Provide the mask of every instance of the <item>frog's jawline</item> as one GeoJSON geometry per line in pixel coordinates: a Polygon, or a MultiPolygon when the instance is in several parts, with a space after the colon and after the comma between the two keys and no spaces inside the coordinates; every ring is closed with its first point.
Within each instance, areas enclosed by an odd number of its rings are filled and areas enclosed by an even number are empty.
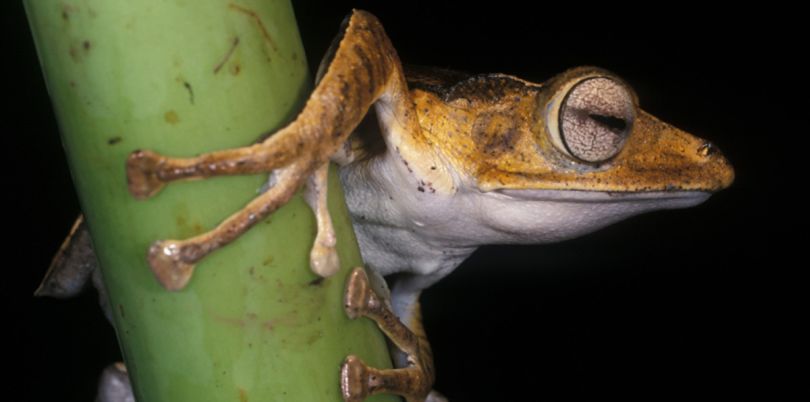
{"type": "Polygon", "coordinates": [[[575,190],[543,190],[521,189],[500,189],[492,192],[500,195],[512,198],[528,200],[577,202],[590,203],[601,203],[649,201],[684,201],[689,204],[698,204],[709,198],[712,193],[705,191],[660,191],[638,192],[610,192],[575,190]]]}

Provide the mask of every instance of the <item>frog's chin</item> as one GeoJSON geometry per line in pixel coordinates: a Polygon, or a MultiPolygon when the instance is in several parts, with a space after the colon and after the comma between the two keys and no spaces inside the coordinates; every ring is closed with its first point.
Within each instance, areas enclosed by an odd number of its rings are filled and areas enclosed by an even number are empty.
{"type": "Polygon", "coordinates": [[[571,190],[520,189],[499,189],[492,192],[503,196],[522,200],[576,203],[621,203],[626,202],[637,203],[645,201],[664,204],[668,208],[685,208],[697,205],[705,201],[711,196],[711,192],[705,191],[656,191],[634,192],[614,192],[571,190]]]}

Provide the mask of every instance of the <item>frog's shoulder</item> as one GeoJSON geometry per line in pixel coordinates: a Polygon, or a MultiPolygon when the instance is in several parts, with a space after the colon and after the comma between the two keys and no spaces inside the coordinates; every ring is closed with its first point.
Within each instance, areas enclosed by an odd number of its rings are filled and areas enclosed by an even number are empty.
{"type": "Polygon", "coordinates": [[[432,93],[446,102],[450,102],[462,98],[471,101],[482,101],[487,102],[514,94],[519,95],[539,90],[543,86],[510,75],[497,73],[485,74],[471,74],[447,69],[417,66],[405,66],[405,74],[408,85],[411,90],[420,90],[432,93]]]}

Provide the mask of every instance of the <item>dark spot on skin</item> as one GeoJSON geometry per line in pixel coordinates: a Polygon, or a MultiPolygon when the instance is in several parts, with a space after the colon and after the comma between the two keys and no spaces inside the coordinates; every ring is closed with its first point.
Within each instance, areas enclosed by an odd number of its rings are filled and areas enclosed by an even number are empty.
{"type": "Polygon", "coordinates": [[[118,304],[118,308],[121,318],[125,318],[125,315],[123,306],[120,304],[118,304]]]}
{"type": "Polygon", "coordinates": [[[319,286],[324,282],[324,278],[323,277],[319,277],[315,279],[314,279],[307,284],[310,286],[319,286]]]}
{"type": "Polygon", "coordinates": [[[431,166],[430,170],[431,169],[432,170],[436,170],[436,166],[431,166]]]}
{"type": "Polygon", "coordinates": [[[63,20],[68,21],[69,21],[69,13],[65,10],[62,11],[62,16],[63,20]]]}
{"type": "Polygon", "coordinates": [[[115,136],[117,137],[112,137],[108,139],[107,143],[109,144],[107,145],[114,145],[120,143],[122,140],[123,139],[119,136],[115,136]]]}
{"type": "Polygon", "coordinates": [[[483,113],[477,119],[474,124],[472,133],[477,139],[476,144],[483,153],[493,156],[508,152],[513,151],[520,136],[520,131],[516,125],[518,119],[514,116],[510,114],[494,113],[483,113]]]}
{"type": "Polygon", "coordinates": [[[417,187],[417,190],[421,192],[425,192],[425,190],[422,186],[418,186],[420,187],[417,187]]]}
{"type": "Polygon", "coordinates": [[[91,47],[91,44],[89,40],[85,40],[83,43],[83,47],[85,51],[89,51],[91,47]]]}
{"type": "Polygon", "coordinates": [[[70,86],[75,88],[76,86],[76,82],[74,81],[70,81],[69,84],[70,86]]]}

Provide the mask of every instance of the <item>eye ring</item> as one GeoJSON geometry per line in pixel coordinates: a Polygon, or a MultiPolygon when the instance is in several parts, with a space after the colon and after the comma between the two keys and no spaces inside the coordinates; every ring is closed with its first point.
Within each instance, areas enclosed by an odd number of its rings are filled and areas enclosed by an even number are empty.
{"type": "Polygon", "coordinates": [[[630,90],[624,83],[607,76],[593,76],[579,80],[570,85],[558,105],[555,116],[550,116],[555,124],[550,124],[549,128],[552,135],[552,141],[557,148],[568,156],[579,162],[590,164],[601,164],[615,157],[622,149],[631,131],[636,114],[635,98],[630,90]]]}

